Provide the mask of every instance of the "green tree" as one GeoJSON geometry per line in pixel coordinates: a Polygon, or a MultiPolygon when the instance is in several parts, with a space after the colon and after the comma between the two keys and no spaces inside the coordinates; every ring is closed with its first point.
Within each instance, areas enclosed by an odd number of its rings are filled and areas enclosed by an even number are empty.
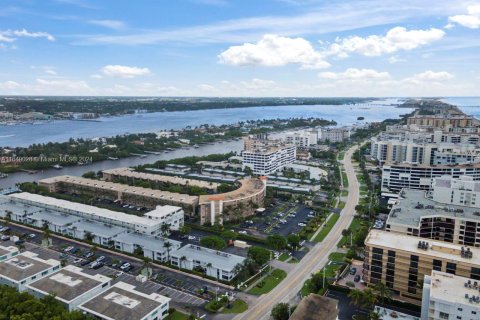
{"type": "Polygon", "coordinates": [[[288,320],[290,316],[289,311],[289,305],[286,303],[277,303],[272,309],[271,313],[271,317],[275,320],[288,320]]]}
{"type": "Polygon", "coordinates": [[[288,243],[292,249],[295,249],[299,247],[300,241],[301,240],[299,235],[295,234],[289,234],[287,238],[288,243]]]}
{"type": "Polygon", "coordinates": [[[231,230],[226,230],[221,233],[221,237],[227,240],[233,240],[237,239],[238,235],[239,234],[231,230]]]}
{"type": "Polygon", "coordinates": [[[287,240],[283,236],[276,234],[272,234],[274,235],[269,235],[266,240],[266,245],[275,250],[281,250],[287,247],[287,240]]]}
{"type": "Polygon", "coordinates": [[[225,248],[227,244],[226,244],[225,240],[217,236],[213,235],[212,236],[208,236],[202,237],[201,241],[200,239],[200,244],[208,248],[219,250],[225,248]]]}
{"type": "Polygon", "coordinates": [[[269,250],[262,247],[254,246],[253,246],[248,249],[248,257],[261,266],[268,262],[269,261],[271,257],[271,253],[269,250]]]}

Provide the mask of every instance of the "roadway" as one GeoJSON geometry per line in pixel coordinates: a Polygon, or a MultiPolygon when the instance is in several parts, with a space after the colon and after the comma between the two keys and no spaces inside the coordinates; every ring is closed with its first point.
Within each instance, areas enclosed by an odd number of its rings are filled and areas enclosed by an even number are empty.
{"type": "Polygon", "coordinates": [[[349,185],[348,190],[348,195],[344,209],[340,212],[340,218],[323,241],[315,245],[303,258],[279,285],[270,292],[258,298],[253,305],[250,305],[248,310],[234,318],[239,320],[262,319],[269,319],[271,311],[274,305],[280,302],[289,302],[296,297],[306,280],[314,273],[320,270],[328,261],[329,254],[337,249],[337,244],[342,236],[342,230],[348,228],[355,214],[355,207],[359,201],[359,185],[352,163],[352,155],[357,149],[357,145],[349,149],[346,153],[343,161],[349,185]]]}

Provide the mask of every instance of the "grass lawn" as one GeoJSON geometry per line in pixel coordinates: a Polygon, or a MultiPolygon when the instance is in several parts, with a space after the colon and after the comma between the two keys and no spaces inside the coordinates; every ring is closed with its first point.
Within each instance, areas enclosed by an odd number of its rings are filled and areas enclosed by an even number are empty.
{"type": "Polygon", "coordinates": [[[190,317],[189,316],[183,313],[176,310],[175,312],[169,315],[164,319],[168,320],[186,320],[190,317]]]}
{"type": "Polygon", "coordinates": [[[324,240],[324,239],[328,234],[339,218],[339,214],[333,213],[330,218],[325,224],[325,225],[315,238],[314,241],[316,242],[320,242],[324,240]]]}
{"type": "Polygon", "coordinates": [[[341,201],[338,203],[338,207],[336,208],[343,209],[345,206],[345,202],[341,201]]]}
{"type": "Polygon", "coordinates": [[[279,256],[278,260],[282,261],[286,261],[290,256],[286,253],[283,253],[279,256]]]}
{"type": "Polygon", "coordinates": [[[342,175],[343,185],[346,189],[349,186],[348,181],[348,180],[346,172],[342,171],[342,175]]]}
{"type": "MultiPolygon", "coordinates": [[[[350,223],[349,229],[355,234],[356,231],[363,225],[368,225],[368,222],[361,219],[362,218],[354,217],[351,224],[350,223]]],[[[350,241],[350,236],[342,236],[342,238],[341,239],[337,245],[337,247],[341,247],[345,245],[348,245],[350,241]]]]}
{"type": "Polygon", "coordinates": [[[259,283],[249,291],[250,294],[259,295],[270,292],[273,288],[279,284],[286,276],[286,272],[280,269],[275,269],[272,273],[267,276],[259,283]]]}
{"type": "Polygon", "coordinates": [[[329,256],[329,260],[336,262],[343,262],[346,255],[345,253],[336,252],[332,252],[329,256]]]}
{"type": "Polygon", "coordinates": [[[348,191],[347,190],[343,190],[341,193],[341,196],[345,197],[348,196],[348,191]]]}
{"type": "Polygon", "coordinates": [[[343,160],[345,155],[345,151],[341,151],[338,156],[339,161],[340,160],[343,160]]]}
{"type": "Polygon", "coordinates": [[[221,313],[233,314],[234,313],[241,313],[247,310],[248,308],[248,306],[246,302],[240,299],[236,299],[232,304],[232,307],[230,308],[225,307],[222,311],[221,313]]]}

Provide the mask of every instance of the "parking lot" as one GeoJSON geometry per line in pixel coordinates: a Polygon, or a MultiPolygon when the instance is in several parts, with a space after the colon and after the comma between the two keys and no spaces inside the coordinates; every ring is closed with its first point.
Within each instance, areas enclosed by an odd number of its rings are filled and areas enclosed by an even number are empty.
{"type": "Polygon", "coordinates": [[[365,285],[362,279],[363,273],[363,262],[358,260],[353,260],[350,268],[350,272],[347,273],[346,276],[339,280],[338,279],[338,284],[343,286],[347,286],[347,281],[349,284],[353,283],[355,289],[362,290],[362,292],[365,288],[365,285]]]}
{"type": "Polygon", "coordinates": [[[245,223],[240,226],[244,228],[249,232],[253,234],[266,234],[270,233],[279,234],[286,237],[290,234],[299,232],[303,228],[302,224],[306,224],[310,218],[311,212],[309,208],[299,204],[294,204],[282,202],[277,202],[277,204],[272,207],[267,208],[263,213],[259,213],[256,217],[252,219],[252,223],[245,223]]]}

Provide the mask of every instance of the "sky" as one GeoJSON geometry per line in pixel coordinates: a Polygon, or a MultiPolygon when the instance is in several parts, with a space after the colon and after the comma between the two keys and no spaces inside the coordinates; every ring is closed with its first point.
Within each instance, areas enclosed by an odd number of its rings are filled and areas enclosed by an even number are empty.
{"type": "Polygon", "coordinates": [[[440,0],[344,0],[328,1],[306,0],[96,0],[0,0],[0,95],[151,96],[223,96],[246,97],[294,96],[301,97],[362,96],[480,96],[480,1],[440,0]]]}

